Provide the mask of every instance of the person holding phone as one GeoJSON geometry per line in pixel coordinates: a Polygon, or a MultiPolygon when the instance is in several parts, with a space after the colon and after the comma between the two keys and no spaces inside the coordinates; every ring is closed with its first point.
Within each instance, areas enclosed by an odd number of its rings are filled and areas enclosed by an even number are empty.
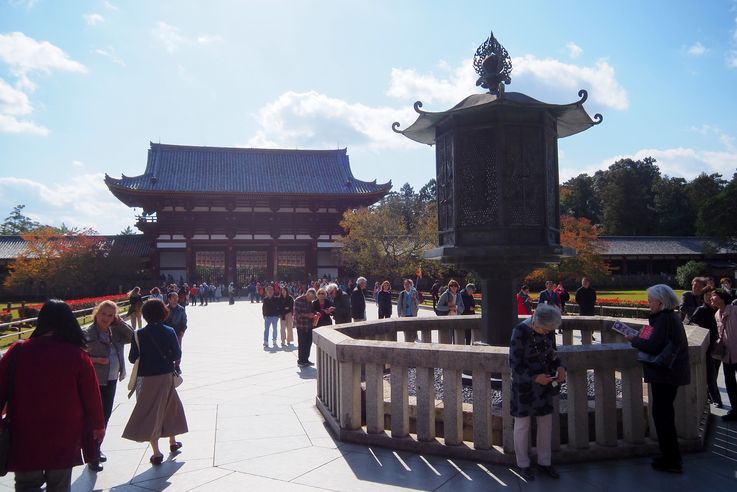
{"type": "Polygon", "coordinates": [[[510,412],[514,419],[514,444],[517,465],[522,477],[529,481],[534,480],[535,476],[532,470],[529,455],[529,436],[532,416],[536,418],[537,430],[536,440],[538,468],[552,478],[559,479],[559,474],[551,464],[552,450],[552,431],[553,397],[559,393],[560,385],[566,378],[566,371],[557,354],[555,338],[555,331],[561,324],[561,312],[555,305],[540,304],[531,317],[518,324],[513,330],[510,344],[509,357],[512,377],[510,407],[510,412]]]}

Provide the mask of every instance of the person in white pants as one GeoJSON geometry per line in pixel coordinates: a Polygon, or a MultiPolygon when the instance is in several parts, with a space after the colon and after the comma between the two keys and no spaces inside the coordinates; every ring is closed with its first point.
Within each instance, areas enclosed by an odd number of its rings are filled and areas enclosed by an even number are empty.
{"type": "Polygon", "coordinates": [[[559,478],[559,474],[551,464],[551,455],[553,396],[559,392],[560,384],[565,381],[566,371],[557,355],[555,337],[555,331],[561,324],[561,313],[555,306],[542,304],[537,307],[532,317],[518,324],[513,330],[510,345],[509,359],[512,376],[510,407],[510,412],[514,419],[514,442],[517,465],[523,478],[529,481],[535,478],[531,465],[529,454],[529,436],[532,416],[536,418],[537,427],[536,444],[538,468],[552,478],[559,478]]]}

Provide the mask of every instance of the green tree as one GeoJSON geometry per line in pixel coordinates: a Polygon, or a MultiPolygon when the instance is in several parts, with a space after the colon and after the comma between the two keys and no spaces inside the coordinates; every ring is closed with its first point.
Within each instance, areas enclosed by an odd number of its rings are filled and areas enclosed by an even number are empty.
{"type": "Polygon", "coordinates": [[[655,230],[656,218],[654,202],[653,186],[660,177],[660,170],[655,164],[655,159],[648,157],[641,160],[623,159],[614,163],[605,171],[598,171],[595,176],[596,187],[600,190],[603,206],[602,216],[605,233],[612,235],[649,235],[655,230]]]}
{"type": "Polygon", "coordinates": [[[37,222],[24,215],[22,212],[26,205],[19,204],[14,207],[8,216],[0,226],[0,234],[5,235],[17,235],[22,233],[29,232],[40,227],[42,225],[37,222]]]}
{"type": "Polygon", "coordinates": [[[681,266],[677,267],[676,272],[676,280],[680,286],[687,289],[690,288],[693,278],[707,275],[709,272],[708,264],[692,260],[681,266]]]}
{"type": "Polygon", "coordinates": [[[130,225],[123,230],[118,234],[122,235],[135,235],[135,232],[130,225]]]}
{"type": "Polygon", "coordinates": [[[695,230],[696,212],[687,196],[688,184],[685,179],[665,176],[656,181],[653,186],[654,204],[654,209],[657,220],[657,227],[655,231],[658,235],[669,235],[680,236],[693,235],[695,230]]]}
{"type": "Polygon", "coordinates": [[[727,181],[723,179],[721,174],[715,173],[708,175],[703,172],[687,184],[686,194],[693,210],[698,212],[707,200],[716,196],[723,190],[727,183],[727,181]]]}
{"type": "Polygon", "coordinates": [[[600,223],[602,206],[600,197],[595,188],[595,182],[594,178],[585,174],[581,174],[566,181],[560,188],[560,208],[562,214],[578,218],[586,218],[595,224],[600,223]]]}
{"type": "Polygon", "coordinates": [[[437,179],[433,178],[421,188],[418,194],[418,197],[421,203],[435,203],[437,199],[436,184],[436,180],[437,179]]]}
{"type": "Polygon", "coordinates": [[[735,173],[729,183],[718,193],[714,196],[706,200],[698,212],[697,225],[697,232],[699,235],[712,237],[716,239],[718,243],[735,247],[737,246],[737,215],[735,212],[735,204],[737,204],[737,173],[735,173]]]}

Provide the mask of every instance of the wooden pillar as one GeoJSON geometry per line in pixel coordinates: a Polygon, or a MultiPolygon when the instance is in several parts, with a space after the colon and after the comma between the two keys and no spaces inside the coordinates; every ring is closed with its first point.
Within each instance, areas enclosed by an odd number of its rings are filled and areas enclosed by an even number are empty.
{"type": "Polygon", "coordinates": [[[232,240],[228,239],[225,255],[225,282],[226,287],[232,281],[235,285],[236,278],[235,253],[233,245],[232,240]]]}
{"type": "Polygon", "coordinates": [[[193,249],[192,244],[191,238],[186,238],[186,265],[188,280],[192,281],[194,277],[196,264],[195,253],[193,249]]]}
{"type": "Polygon", "coordinates": [[[272,264],[271,273],[274,280],[278,279],[277,274],[278,276],[278,248],[277,244],[278,244],[275,238],[271,247],[271,254],[272,264]]]}

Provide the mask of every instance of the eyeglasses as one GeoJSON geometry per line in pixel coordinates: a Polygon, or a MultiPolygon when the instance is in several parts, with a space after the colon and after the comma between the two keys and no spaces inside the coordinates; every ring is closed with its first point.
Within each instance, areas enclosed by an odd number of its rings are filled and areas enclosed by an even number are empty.
{"type": "Polygon", "coordinates": [[[320,293],[316,295],[320,296],[324,296],[327,294],[323,293],[320,293]]]}

